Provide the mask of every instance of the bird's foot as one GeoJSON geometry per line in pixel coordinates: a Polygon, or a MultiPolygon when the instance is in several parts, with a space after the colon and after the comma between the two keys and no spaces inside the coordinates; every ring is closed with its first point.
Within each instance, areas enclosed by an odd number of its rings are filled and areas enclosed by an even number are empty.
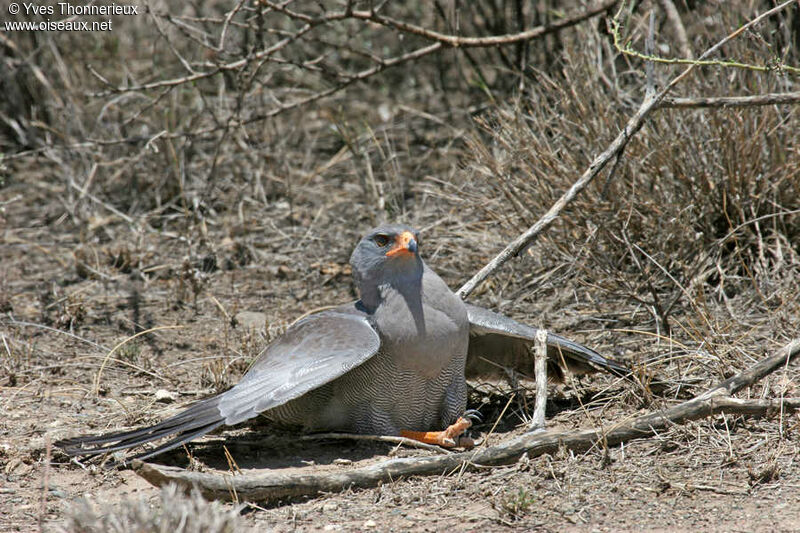
{"type": "Polygon", "coordinates": [[[476,442],[471,438],[462,434],[473,425],[473,420],[480,421],[480,413],[475,410],[468,410],[453,424],[442,431],[427,432],[402,430],[400,436],[428,444],[433,444],[448,448],[460,447],[467,448],[471,448],[475,446],[476,442]]]}

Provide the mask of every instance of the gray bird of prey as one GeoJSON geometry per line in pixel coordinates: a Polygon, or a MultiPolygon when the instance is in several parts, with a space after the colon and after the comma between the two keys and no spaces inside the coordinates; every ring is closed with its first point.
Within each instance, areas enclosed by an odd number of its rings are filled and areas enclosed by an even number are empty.
{"type": "MultiPolygon", "coordinates": [[[[155,425],[136,430],[62,440],[55,444],[71,455],[92,455],[126,449],[171,436],[171,440],[135,456],[142,459],[170,450],[224,425],[231,426],[262,414],[279,423],[298,426],[310,431],[322,430],[400,436],[446,447],[468,446],[473,442],[464,435],[476,413],[466,410],[467,377],[496,375],[503,366],[533,366],[526,347],[535,340],[536,329],[476,306],[465,304],[420,257],[418,232],[404,225],[385,225],[369,231],[356,246],[350,261],[361,300],[312,314],[296,322],[280,337],[267,346],[236,386],[223,393],[200,401],[182,412],[155,425]]],[[[560,376],[566,369],[580,373],[602,369],[623,377],[629,369],[581,345],[552,334],[547,337],[551,366],[560,376]]]]}

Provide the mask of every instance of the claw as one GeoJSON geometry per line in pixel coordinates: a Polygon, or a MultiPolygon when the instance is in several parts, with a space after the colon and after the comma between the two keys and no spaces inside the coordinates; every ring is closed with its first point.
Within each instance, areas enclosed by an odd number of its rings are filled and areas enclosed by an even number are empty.
{"type": "Polygon", "coordinates": [[[473,439],[469,437],[461,435],[457,438],[455,442],[455,447],[459,447],[463,448],[470,449],[476,446],[480,442],[477,442],[473,439]]]}
{"type": "Polygon", "coordinates": [[[469,409],[464,412],[462,416],[466,418],[470,419],[476,422],[483,422],[482,416],[480,412],[476,409],[469,409]]]}

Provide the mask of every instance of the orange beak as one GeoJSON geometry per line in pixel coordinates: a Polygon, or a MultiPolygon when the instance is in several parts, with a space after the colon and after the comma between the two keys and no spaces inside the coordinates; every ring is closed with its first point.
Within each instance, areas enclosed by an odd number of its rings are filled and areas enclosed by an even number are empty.
{"type": "Polygon", "coordinates": [[[413,233],[409,231],[405,231],[396,237],[395,244],[385,255],[390,257],[401,254],[406,255],[413,255],[417,250],[417,242],[413,233]]]}

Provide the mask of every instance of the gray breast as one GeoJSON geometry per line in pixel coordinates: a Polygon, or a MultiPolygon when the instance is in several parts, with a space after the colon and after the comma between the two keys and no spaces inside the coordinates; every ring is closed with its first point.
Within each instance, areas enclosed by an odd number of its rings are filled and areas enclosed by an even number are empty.
{"type": "Polygon", "coordinates": [[[466,384],[464,376],[469,326],[464,306],[437,276],[429,279],[427,271],[419,302],[411,301],[399,292],[386,291],[383,303],[374,315],[374,323],[383,343],[379,353],[341,377],[282,406],[264,413],[269,417],[280,422],[303,426],[311,430],[329,430],[376,434],[396,435],[401,430],[441,430],[455,421],[464,411],[466,404],[466,384]]]}

